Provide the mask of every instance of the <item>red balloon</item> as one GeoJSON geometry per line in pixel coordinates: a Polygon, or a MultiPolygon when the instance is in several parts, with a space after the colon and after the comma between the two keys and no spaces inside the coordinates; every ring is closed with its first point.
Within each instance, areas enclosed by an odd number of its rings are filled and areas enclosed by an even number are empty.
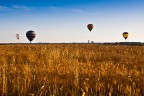
{"type": "Polygon", "coordinates": [[[94,24],[88,24],[87,27],[89,30],[91,32],[94,26],[92,25],[94,24]]]}

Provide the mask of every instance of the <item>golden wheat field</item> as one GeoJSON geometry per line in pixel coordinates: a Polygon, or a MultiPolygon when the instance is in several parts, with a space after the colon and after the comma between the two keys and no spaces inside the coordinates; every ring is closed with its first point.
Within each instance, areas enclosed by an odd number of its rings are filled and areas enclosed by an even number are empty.
{"type": "Polygon", "coordinates": [[[24,45],[0,45],[0,95],[3,96],[144,96],[144,46],[133,46],[107,45],[85,44],[58,44],[36,45],[24,45]]]}

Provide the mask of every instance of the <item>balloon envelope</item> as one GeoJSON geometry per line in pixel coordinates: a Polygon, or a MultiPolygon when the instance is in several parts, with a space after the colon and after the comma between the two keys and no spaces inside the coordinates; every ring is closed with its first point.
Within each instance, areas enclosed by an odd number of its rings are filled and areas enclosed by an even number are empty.
{"type": "Polygon", "coordinates": [[[125,32],[122,34],[125,39],[129,38],[128,37],[128,32],[125,32]]]}
{"type": "Polygon", "coordinates": [[[20,34],[16,34],[16,37],[19,41],[20,37],[20,34]]]}
{"type": "Polygon", "coordinates": [[[93,24],[88,24],[87,27],[89,29],[90,33],[93,28],[94,27],[93,24]]]}
{"type": "Polygon", "coordinates": [[[30,42],[36,37],[36,33],[33,31],[31,30],[27,32],[26,35],[26,36],[30,42]]]}

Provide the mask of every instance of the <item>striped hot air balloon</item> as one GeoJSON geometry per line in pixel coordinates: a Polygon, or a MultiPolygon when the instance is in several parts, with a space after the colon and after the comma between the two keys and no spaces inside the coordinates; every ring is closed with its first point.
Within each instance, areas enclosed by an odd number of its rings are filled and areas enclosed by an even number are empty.
{"type": "Polygon", "coordinates": [[[31,44],[31,42],[36,36],[36,35],[35,31],[30,30],[30,32],[29,30],[26,34],[26,36],[30,42],[31,44]]]}
{"type": "Polygon", "coordinates": [[[92,25],[94,24],[88,24],[87,27],[89,30],[91,32],[94,26],[92,25]]]}

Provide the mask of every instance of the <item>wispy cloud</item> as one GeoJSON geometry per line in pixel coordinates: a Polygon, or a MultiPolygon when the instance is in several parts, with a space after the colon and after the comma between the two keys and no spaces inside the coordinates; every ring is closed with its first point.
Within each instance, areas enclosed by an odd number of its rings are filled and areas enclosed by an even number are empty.
{"type": "Polygon", "coordinates": [[[32,10],[30,9],[32,8],[25,6],[14,5],[10,7],[13,9],[20,10],[28,11],[32,10]]]}
{"type": "Polygon", "coordinates": [[[0,11],[7,11],[11,9],[11,8],[5,6],[1,6],[0,4],[0,11]]]}
{"type": "Polygon", "coordinates": [[[0,4],[0,11],[28,11],[32,10],[32,8],[25,6],[15,5],[7,7],[8,6],[1,6],[0,4]]]}
{"type": "Polygon", "coordinates": [[[69,11],[76,13],[84,13],[84,11],[80,9],[72,9],[69,11]]]}
{"type": "Polygon", "coordinates": [[[49,6],[48,9],[53,9],[51,10],[59,9],[59,7],[53,6],[49,6]]]}

